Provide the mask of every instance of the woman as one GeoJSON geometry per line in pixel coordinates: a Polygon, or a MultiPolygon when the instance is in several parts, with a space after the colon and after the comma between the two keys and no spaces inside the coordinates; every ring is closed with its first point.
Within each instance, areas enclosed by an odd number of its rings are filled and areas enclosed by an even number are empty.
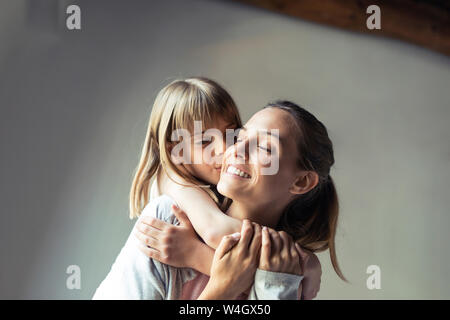
{"type": "MultiPolygon", "coordinates": [[[[332,144],[322,123],[304,109],[290,102],[278,102],[268,106],[254,115],[241,130],[237,143],[226,151],[218,191],[234,201],[226,213],[234,218],[246,219],[274,229],[267,229],[263,233],[270,232],[271,244],[280,261],[278,268],[268,269],[260,259],[255,272],[255,282],[250,293],[250,298],[296,298],[291,292],[296,292],[302,278],[300,260],[295,266],[283,264],[288,259],[281,255],[285,246],[292,255],[296,255],[286,234],[272,230],[284,230],[287,234],[291,235],[298,244],[312,251],[330,250],[332,264],[339,276],[344,279],[337,263],[334,244],[338,213],[337,195],[329,171],[334,162],[332,144]],[[270,175],[260,173],[271,164],[261,160],[260,151],[276,156],[279,162],[279,169],[276,174],[270,175]],[[273,129],[278,129],[277,139],[271,139],[268,134],[263,135],[262,141],[258,134],[273,129]],[[234,168],[246,173],[246,178],[233,174],[234,168]],[[248,149],[251,144],[257,144],[258,150],[248,149]],[[268,285],[257,286],[261,281],[272,282],[268,285]],[[268,292],[257,291],[260,287],[269,288],[268,292]]],[[[195,277],[193,269],[175,268],[146,257],[135,252],[138,240],[131,236],[123,250],[134,254],[120,254],[115,264],[118,270],[113,269],[97,291],[94,298],[106,298],[110,297],[119,298],[175,299],[181,297],[183,284],[195,277]],[[117,263],[121,259],[125,261],[117,263]]],[[[173,203],[166,195],[152,201],[142,216],[151,215],[170,223],[176,221],[173,216],[168,217],[167,213],[173,203]]],[[[212,268],[210,282],[223,283],[212,270],[218,270],[221,260],[216,258],[212,268]]],[[[227,277],[237,279],[231,275],[241,273],[243,268],[238,268],[229,272],[227,277]]],[[[228,290],[232,290],[235,283],[227,283],[228,290]]],[[[254,255],[248,253],[251,261],[256,262],[254,255]]],[[[219,292],[227,289],[214,287],[219,292]]],[[[225,249],[217,253],[224,254],[225,249]]],[[[241,238],[249,241],[247,236],[241,238]]],[[[233,252],[233,248],[226,252],[233,252]]]]}

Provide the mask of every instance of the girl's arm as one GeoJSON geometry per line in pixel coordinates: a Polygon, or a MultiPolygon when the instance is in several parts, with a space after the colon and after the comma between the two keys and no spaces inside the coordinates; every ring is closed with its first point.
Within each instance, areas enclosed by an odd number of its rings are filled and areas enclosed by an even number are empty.
{"type": "Polygon", "coordinates": [[[180,185],[168,178],[165,173],[161,173],[160,177],[160,192],[169,196],[174,199],[181,209],[185,211],[195,230],[208,246],[215,249],[219,244],[223,236],[240,231],[242,224],[241,220],[230,217],[222,212],[211,197],[200,187],[188,187],[180,185]]]}

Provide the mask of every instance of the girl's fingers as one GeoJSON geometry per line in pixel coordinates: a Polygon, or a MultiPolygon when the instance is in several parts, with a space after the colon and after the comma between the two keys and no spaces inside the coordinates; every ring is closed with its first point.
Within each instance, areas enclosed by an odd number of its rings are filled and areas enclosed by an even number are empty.
{"type": "Polygon", "coordinates": [[[147,246],[140,243],[139,246],[140,251],[143,253],[148,257],[164,263],[163,259],[160,252],[152,248],[147,247],[147,246]]]}
{"type": "Polygon", "coordinates": [[[145,235],[150,236],[157,239],[161,236],[162,232],[162,231],[144,223],[140,222],[138,224],[137,222],[136,228],[137,230],[145,235]]]}
{"type": "Polygon", "coordinates": [[[252,224],[249,220],[245,219],[243,222],[241,230],[241,236],[238,245],[245,249],[248,249],[252,238],[253,232],[253,228],[252,224]]]}
{"type": "Polygon", "coordinates": [[[290,252],[290,239],[289,235],[285,232],[281,231],[282,232],[279,232],[281,240],[282,240],[282,247],[281,251],[284,256],[287,257],[289,256],[290,252]]]}
{"type": "Polygon", "coordinates": [[[275,253],[273,254],[280,252],[282,248],[282,243],[279,234],[275,230],[271,229],[269,229],[270,237],[271,235],[272,245],[272,253],[275,253]]]}
{"type": "Polygon", "coordinates": [[[176,205],[172,205],[172,210],[174,214],[179,221],[181,225],[191,225],[191,223],[186,213],[176,205]]]}
{"type": "Polygon", "coordinates": [[[296,248],[299,255],[302,260],[302,263],[305,264],[308,260],[310,256],[307,252],[302,249],[298,243],[295,243],[295,248],[296,248]]]}
{"type": "Polygon", "coordinates": [[[269,265],[270,258],[271,252],[271,243],[269,231],[267,227],[263,227],[262,232],[262,241],[261,256],[260,258],[263,265],[269,265]]]}
{"type": "Polygon", "coordinates": [[[254,231],[252,240],[250,244],[250,254],[252,257],[256,257],[261,247],[262,236],[261,231],[261,226],[258,224],[253,224],[254,231]]]}
{"type": "Polygon", "coordinates": [[[135,231],[134,233],[138,240],[140,240],[141,244],[151,247],[155,249],[158,249],[159,243],[156,239],[148,236],[138,231],[135,231]]]}
{"type": "Polygon", "coordinates": [[[148,216],[144,216],[141,218],[141,222],[145,224],[153,227],[160,230],[164,230],[166,227],[171,226],[173,225],[165,222],[156,218],[148,216]]]}
{"type": "Polygon", "coordinates": [[[300,257],[300,256],[297,250],[294,242],[290,244],[290,256],[294,258],[296,258],[300,257]]]}
{"type": "Polygon", "coordinates": [[[238,242],[240,238],[240,233],[235,233],[231,235],[224,236],[221,241],[215,252],[216,258],[220,259],[229,251],[235,246],[238,242]]]}

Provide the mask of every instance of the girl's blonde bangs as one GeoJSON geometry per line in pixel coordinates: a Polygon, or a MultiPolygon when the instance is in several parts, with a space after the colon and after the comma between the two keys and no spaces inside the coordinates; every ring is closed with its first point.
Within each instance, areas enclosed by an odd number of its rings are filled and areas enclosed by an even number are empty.
{"type": "MultiPolygon", "coordinates": [[[[182,80],[176,80],[164,87],[158,94],[153,105],[150,118],[145,141],[142,149],[141,158],[135,172],[129,197],[130,218],[138,217],[144,207],[148,202],[150,185],[156,173],[160,169],[173,172],[182,177],[190,185],[205,187],[199,180],[194,177],[182,173],[171,161],[168,146],[172,139],[172,133],[178,129],[186,129],[193,133],[194,129],[194,121],[201,121],[203,130],[213,127],[217,119],[221,118],[238,127],[242,125],[238,110],[233,100],[226,90],[212,80],[200,77],[195,77],[182,80]]],[[[217,198],[208,187],[205,191],[217,202],[217,198]]]]}

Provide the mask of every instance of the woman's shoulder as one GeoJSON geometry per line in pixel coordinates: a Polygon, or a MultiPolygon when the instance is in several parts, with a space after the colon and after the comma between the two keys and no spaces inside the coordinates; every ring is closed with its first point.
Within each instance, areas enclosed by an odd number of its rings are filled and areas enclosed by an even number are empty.
{"type": "Polygon", "coordinates": [[[152,199],[151,199],[147,205],[146,205],[141,213],[141,216],[149,216],[165,221],[172,223],[175,216],[172,212],[172,205],[176,205],[175,201],[171,197],[164,194],[152,199]]]}

